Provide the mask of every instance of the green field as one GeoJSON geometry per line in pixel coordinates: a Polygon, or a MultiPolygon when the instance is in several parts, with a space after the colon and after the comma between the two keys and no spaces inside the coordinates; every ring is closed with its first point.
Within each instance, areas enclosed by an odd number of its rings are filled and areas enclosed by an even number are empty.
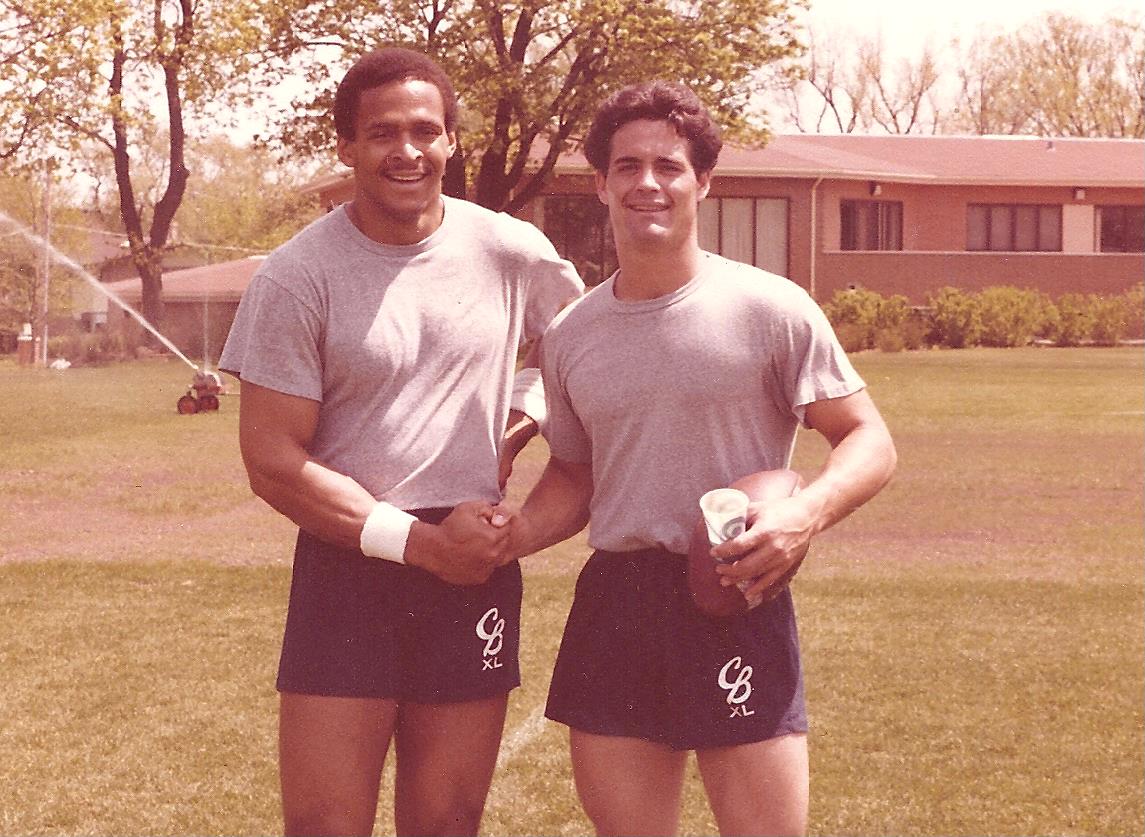
{"type": "MultiPolygon", "coordinates": [[[[818,540],[794,584],[806,665],[812,763],[812,834],[1142,834],[1145,830],[1143,500],[1145,356],[1139,348],[934,351],[897,354],[863,353],[854,358],[899,443],[900,465],[894,481],[874,502],[818,540]]],[[[237,450],[238,396],[224,396],[218,415],[178,416],[173,405],[190,381],[190,368],[175,361],[153,360],[102,368],[27,369],[0,360],[0,655],[0,834],[265,834],[280,831],[275,753],[276,705],[273,681],[288,584],[292,528],[249,494],[237,450]]],[[[488,835],[589,834],[573,790],[562,729],[539,718],[548,675],[585,547],[579,538],[526,561],[524,685],[512,698],[503,752],[483,825],[488,835]]],[[[685,801],[684,834],[711,834],[715,828],[693,771],[685,801]]],[[[543,443],[529,446],[510,487],[516,499],[544,464],[543,443]]],[[[811,477],[825,447],[811,435],[801,439],[795,465],[811,477]]],[[[393,831],[387,800],[380,806],[376,832],[393,831]]]]}

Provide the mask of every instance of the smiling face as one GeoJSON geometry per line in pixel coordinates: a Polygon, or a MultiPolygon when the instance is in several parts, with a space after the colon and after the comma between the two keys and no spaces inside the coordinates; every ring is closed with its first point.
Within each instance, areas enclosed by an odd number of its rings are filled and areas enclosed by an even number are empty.
{"type": "Polygon", "coordinates": [[[434,231],[441,222],[441,181],[446,163],[455,150],[455,137],[446,131],[443,98],[435,85],[421,80],[407,80],[390,83],[364,91],[359,101],[353,138],[338,138],[338,156],[341,161],[355,170],[355,194],[351,216],[362,231],[379,242],[390,244],[411,244],[422,240],[434,231]]]}
{"type": "Polygon", "coordinates": [[[689,157],[689,144],[667,120],[642,120],[629,122],[617,130],[611,138],[607,172],[596,174],[596,185],[599,198],[608,207],[618,251],[628,248],[662,255],[676,251],[684,252],[697,247],[697,205],[708,193],[710,174],[697,175],[689,157]]]}

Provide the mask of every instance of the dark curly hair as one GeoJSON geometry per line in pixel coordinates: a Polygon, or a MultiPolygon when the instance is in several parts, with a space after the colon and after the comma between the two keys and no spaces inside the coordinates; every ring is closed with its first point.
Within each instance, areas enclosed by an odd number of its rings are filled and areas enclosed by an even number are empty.
{"type": "Polygon", "coordinates": [[[605,174],[608,169],[611,139],[616,132],[627,123],[638,120],[664,120],[672,124],[679,136],[689,141],[689,159],[697,174],[702,175],[710,172],[715,167],[722,144],[719,127],[711,120],[709,113],[697,96],[685,85],[658,80],[628,86],[609,96],[599,107],[582,146],[585,157],[597,172],[605,174]]]}
{"type": "Polygon", "coordinates": [[[445,128],[448,133],[455,133],[458,117],[458,106],[456,94],[449,78],[437,63],[423,53],[399,47],[386,47],[366,54],[353,64],[343,78],[336,91],[333,110],[336,132],[339,138],[351,140],[355,138],[357,112],[362,93],[393,82],[420,80],[437,86],[443,100],[445,128]]]}

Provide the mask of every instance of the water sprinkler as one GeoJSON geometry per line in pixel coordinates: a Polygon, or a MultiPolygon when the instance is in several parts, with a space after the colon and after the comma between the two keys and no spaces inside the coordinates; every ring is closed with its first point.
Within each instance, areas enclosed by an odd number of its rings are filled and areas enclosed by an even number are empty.
{"type": "Polygon", "coordinates": [[[192,382],[185,395],[181,396],[177,402],[177,410],[179,414],[188,415],[200,412],[211,412],[219,410],[219,401],[218,396],[222,390],[222,379],[218,372],[196,367],[192,382]]]}

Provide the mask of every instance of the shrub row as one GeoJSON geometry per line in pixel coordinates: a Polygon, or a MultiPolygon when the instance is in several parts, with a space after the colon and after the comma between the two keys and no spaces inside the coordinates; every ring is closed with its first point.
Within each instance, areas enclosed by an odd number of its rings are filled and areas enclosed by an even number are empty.
{"type": "Polygon", "coordinates": [[[1059,346],[1114,345],[1124,339],[1145,337],[1145,284],[1140,284],[1120,295],[1066,294],[1055,300],[1042,292],[1008,286],[991,287],[976,293],[946,286],[929,297],[926,307],[912,307],[903,295],[887,297],[866,289],[839,290],[823,307],[844,348],[849,352],[875,348],[890,352],[934,346],[961,348],[973,346],[1016,347],[1042,340],[1059,346]]]}
{"type": "Polygon", "coordinates": [[[95,332],[72,332],[49,338],[48,344],[49,356],[53,358],[63,358],[69,361],[73,366],[96,365],[135,357],[138,349],[137,343],[126,338],[121,332],[115,331],[100,330],[95,332]]]}

